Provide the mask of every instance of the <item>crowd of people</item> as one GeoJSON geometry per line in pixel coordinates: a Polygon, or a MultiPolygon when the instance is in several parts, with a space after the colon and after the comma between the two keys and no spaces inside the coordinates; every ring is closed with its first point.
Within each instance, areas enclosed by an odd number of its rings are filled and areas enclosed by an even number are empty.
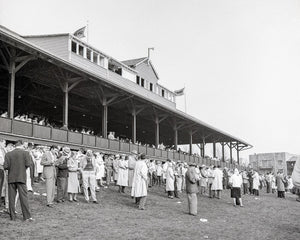
{"type": "Polygon", "coordinates": [[[145,210],[147,190],[154,186],[165,188],[166,196],[171,199],[180,197],[181,192],[186,191],[188,198],[189,213],[197,216],[197,194],[211,198],[221,199],[222,189],[231,189],[231,196],[234,206],[239,205],[243,208],[242,197],[243,193],[258,196],[261,189],[265,187],[268,194],[278,192],[278,197],[285,198],[285,192],[292,189],[292,182],[290,178],[284,177],[282,172],[278,172],[276,176],[271,173],[261,175],[252,169],[241,171],[237,169],[220,168],[220,166],[198,166],[192,162],[189,166],[186,162],[176,162],[169,159],[165,161],[157,161],[150,159],[144,154],[139,154],[134,150],[129,154],[112,154],[81,148],[75,151],[66,146],[62,147],[54,145],[49,147],[18,141],[14,144],[1,139],[0,144],[0,191],[5,208],[3,211],[10,214],[12,221],[16,218],[15,212],[16,198],[20,199],[21,206],[24,220],[32,220],[29,210],[27,192],[34,192],[33,188],[34,182],[45,182],[46,198],[45,206],[53,209],[55,200],[58,203],[79,201],[78,194],[83,194],[85,203],[98,204],[96,192],[102,187],[107,188],[118,185],[119,194],[125,194],[125,188],[130,188],[131,196],[135,199],[138,209],[145,210]]]}

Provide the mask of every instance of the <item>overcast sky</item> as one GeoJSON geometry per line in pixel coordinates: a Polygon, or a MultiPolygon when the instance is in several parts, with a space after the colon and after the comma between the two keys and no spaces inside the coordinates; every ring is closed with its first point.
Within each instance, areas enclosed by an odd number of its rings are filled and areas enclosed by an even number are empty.
{"type": "MultiPolygon", "coordinates": [[[[185,84],[187,96],[187,112],[197,118],[246,141],[254,145],[253,149],[243,152],[243,157],[253,153],[266,152],[287,152],[300,154],[300,8],[300,1],[292,0],[165,0],[84,0],[61,1],[55,0],[48,1],[32,0],[21,1],[13,0],[0,0],[0,24],[22,35],[54,33],[71,33],[83,26],[89,21],[89,43],[108,54],[120,60],[143,57],[147,55],[147,47],[154,47],[151,57],[153,63],[159,75],[161,84],[172,90],[181,89],[185,84]]],[[[184,96],[177,99],[179,109],[184,110],[184,96]]]]}

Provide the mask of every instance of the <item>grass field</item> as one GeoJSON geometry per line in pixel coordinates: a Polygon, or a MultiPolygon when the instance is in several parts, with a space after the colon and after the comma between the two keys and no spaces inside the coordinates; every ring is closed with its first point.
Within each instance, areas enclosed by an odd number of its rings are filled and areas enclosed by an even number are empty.
{"type": "MultiPolygon", "coordinates": [[[[300,203],[295,201],[296,195],[287,194],[287,199],[279,199],[271,194],[262,193],[256,200],[254,196],[244,196],[244,208],[233,206],[229,197],[229,190],[223,191],[221,200],[198,196],[198,216],[194,217],[187,214],[187,203],[186,196],[183,192],[180,199],[168,199],[163,188],[154,187],[149,189],[146,210],[138,210],[130,196],[128,188],[125,194],[119,194],[116,186],[106,189],[102,189],[97,195],[100,204],[85,203],[82,194],[79,198],[80,203],[72,203],[68,202],[57,204],[52,209],[46,207],[46,200],[45,196],[29,195],[31,212],[35,222],[23,222],[21,212],[18,206],[18,219],[15,223],[9,220],[9,215],[2,213],[0,217],[0,239],[108,239],[112,240],[117,239],[240,239],[244,240],[253,239],[300,239],[300,203]],[[208,219],[208,222],[201,222],[200,218],[208,219]]],[[[36,184],[34,190],[44,194],[44,184],[36,184]]]]}

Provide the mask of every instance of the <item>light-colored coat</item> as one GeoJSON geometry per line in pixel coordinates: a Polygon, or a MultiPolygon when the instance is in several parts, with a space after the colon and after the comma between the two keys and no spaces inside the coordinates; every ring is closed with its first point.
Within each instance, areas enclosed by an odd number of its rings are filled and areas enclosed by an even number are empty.
{"type": "Polygon", "coordinates": [[[168,167],[166,173],[166,191],[174,191],[174,185],[175,177],[174,172],[172,167],[168,167]]]}
{"type": "Polygon", "coordinates": [[[258,190],[259,190],[259,185],[260,183],[259,178],[259,174],[256,172],[255,172],[252,177],[253,179],[253,189],[258,190]]]}
{"type": "Polygon", "coordinates": [[[213,175],[214,179],[213,177],[212,188],[210,189],[215,190],[222,190],[223,188],[223,172],[218,168],[217,168],[213,170],[213,175]]]}
{"type": "Polygon", "coordinates": [[[43,155],[41,159],[41,165],[44,166],[43,170],[43,174],[45,178],[56,178],[56,173],[55,164],[57,160],[57,159],[56,155],[52,154],[50,151],[46,151],[43,155]]]}
{"type": "Polygon", "coordinates": [[[147,196],[147,180],[148,168],[145,162],[146,161],[140,160],[136,162],[136,166],[135,167],[133,180],[132,187],[131,196],[134,197],[143,197],[147,196]]]}
{"type": "Polygon", "coordinates": [[[117,185],[122,186],[128,186],[128,161],[124,160],[125,159],[120,159],[119,162],[119,169],[118,176],[117,185]]]}

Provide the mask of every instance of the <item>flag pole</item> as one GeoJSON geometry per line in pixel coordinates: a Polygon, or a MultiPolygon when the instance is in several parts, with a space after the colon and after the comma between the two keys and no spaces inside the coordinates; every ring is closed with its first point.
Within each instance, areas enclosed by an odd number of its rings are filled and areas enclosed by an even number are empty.
{"type": "Polygon", "coordinates": [[[89,41],[89,22],[87,19],[86,29],[87,27],[87,44],[89,41]]]}
{"type": "Polygon", "coordinates": [[[184,86],[184,95],[185,101],[184,99],[185,105],[185,113],[187,113],[187,109],[186,100],[186,92],[185,83],[184,86]]]}

